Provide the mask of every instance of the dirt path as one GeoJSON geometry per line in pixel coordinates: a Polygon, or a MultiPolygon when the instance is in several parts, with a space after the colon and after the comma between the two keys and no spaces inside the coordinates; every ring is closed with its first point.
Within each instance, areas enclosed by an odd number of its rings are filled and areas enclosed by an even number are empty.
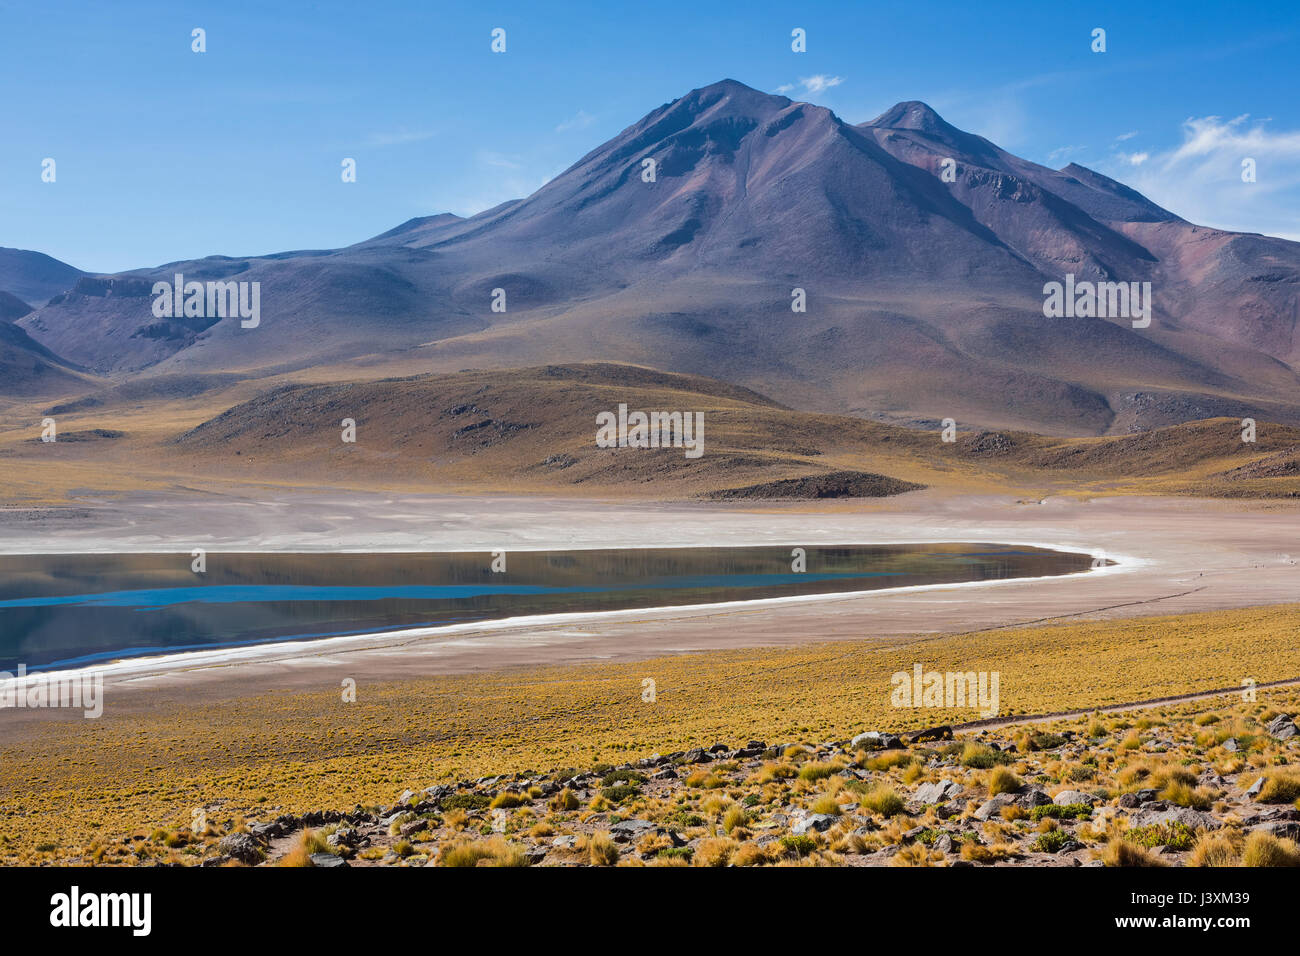
{"type": "MultiPolygon", "coordinates": [[[[1149,699],[1127,703],[1010,718],[991,718],[950,725],[954,733],[978,730],[998,729],[1009,726],[1041,723],[1100,713],[1112,713],[1133,710],[1148,709],[1168,704],[1206,699],[1219,696],[1238,695],[1242,693],[1242,687],[1236,687],[1149,699]]],[[[1254,684],[1256,690],[1300,685],[1300,677],[1254,684]]]]}

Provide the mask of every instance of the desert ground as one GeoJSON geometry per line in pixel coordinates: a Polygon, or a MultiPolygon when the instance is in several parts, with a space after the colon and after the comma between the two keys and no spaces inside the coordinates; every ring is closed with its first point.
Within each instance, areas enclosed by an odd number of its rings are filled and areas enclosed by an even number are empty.
{"type": "Polygon", "coordinates": [[[0,548],[5,552],[236,550],[443,550],[958,541],[1024,543],[1103,553],[1113,566],[1058,578],[513,621],[124,661],[105,668],[105,715],[90,722],[58,710],[0,710],[6,764],[28,769],[4,779],[4,852],[10,861],[86,861],[123,834],[181,828],[197,806],[232,822],[390,802],[401,788],[460,777],[609,763],[697,746],[705,739],[840,740],[865,731],[973,719],[974,711],[900,711],[889,706],[889,675],[918,663],[962,670],[1000,670],[1004,676],[1002,713],[1009,719],[1118,705],[1300,678],[1297,650],[1300,508],[1295,502],[1063,496],[1040,499],[924,491],[884,499],[766,504],[467,497],[212,485],[201,490],[86,496],[68,505],[10,506],[0,513],[0,548]],[[647,675],[661,688],[656,706],[641,700],[647,675]],[[341,705],[340,686],[355,680],[358,703],[341,705]]]}

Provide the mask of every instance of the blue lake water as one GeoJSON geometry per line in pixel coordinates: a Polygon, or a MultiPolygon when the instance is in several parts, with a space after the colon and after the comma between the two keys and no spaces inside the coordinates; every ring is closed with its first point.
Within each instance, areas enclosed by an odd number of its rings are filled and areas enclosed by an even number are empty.
{"type": "Polygon", "coordinates": [[[494,571],[490,553],[208,553],[203,573],[193,571],[189,554],[0,555],[0,670],[82,666],[140,655],[475,622],[527,615],[632,609],[1075,573],[1090,569],[1091,555],[992,543],[806,547],[803,570],[795,571],[790,547],[623,549],[506,553],[504,571],[494,571]]]}

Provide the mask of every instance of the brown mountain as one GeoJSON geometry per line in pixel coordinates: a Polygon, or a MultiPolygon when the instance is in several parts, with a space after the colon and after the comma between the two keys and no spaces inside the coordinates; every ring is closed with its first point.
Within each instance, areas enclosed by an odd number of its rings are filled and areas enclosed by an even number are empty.
{"type": "Polygon", "coordinates": [[[628,362],[722,379],[766,393],[793,407],[909,422],[953,417],[963,424],[1075,434],[1114,433],[1222,415],[1300,424],[1300,243],[1192,226],[1118,183],[1076,165],[1054,171],[1012,156],[982,138],[955,129],[922,103],[902,103],[868,124],[847,125],[828,110],[723,81],[659,107],[528,197],[466,219],[447,215],[416,219],[353,247],[252,258],[215,257],[110,277],[87,277],[18,323],[43,345],[95,371],[112,376],[233,372],[253,376],[320,366],[438,371],[591,360],[628,362]],[[262,324],[250,331],[233,319],[157,319],[151,312],[150,286],[179,272],[189,280],[229,279],[262,283],[262,324]],[[1082,280],[1151,281],[1155,308],[1151,328],[1135,330],[1127,320],[1043,318],[1043,285],[1070,272],[1082,280]],[[794,288],[806,290],[807,312],[790,310],[794,288]],[[505,289],[506,312],[492,311],[493,289],[505,289]],[[948,157],[956,163],[955,183],[937,175],[948,157]],[[642,180],[646,159],[656,161],[654,182],[642,180]]]}

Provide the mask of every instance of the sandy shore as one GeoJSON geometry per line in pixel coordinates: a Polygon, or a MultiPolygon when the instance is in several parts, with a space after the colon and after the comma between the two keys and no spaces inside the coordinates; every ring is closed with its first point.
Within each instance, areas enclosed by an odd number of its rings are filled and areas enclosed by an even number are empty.
{"type": "Polygon", "coordinates": [[[108,500],[86,499],[68,509],[0,510],[0,553],[103,551],[277,550],[282,551],[443,551],[716,545],[795,545],[969,541],[1029,544],[1103,554],[1121,564],[1109,572],[971,586],[943,586],[714,606],[562,616],[136,660],[109,668],[106,682],[117,705],[145,705],[151,688],[187,689],[223,696],[263,693],[270,689],[337,687],[340,679],[381,680],[517,666],[629,659],[714,648],[777,645],[975,630],[1065,618],[1169,614],[1300,601],[1300,504],[1121,498],[1019,504],[1011,498],[917,494],[879,501],[754,507],[711,504],[586,502],[564,499],[398,496],[330,491],[244,498],[227,495],[146,495],[108,500]]]}

